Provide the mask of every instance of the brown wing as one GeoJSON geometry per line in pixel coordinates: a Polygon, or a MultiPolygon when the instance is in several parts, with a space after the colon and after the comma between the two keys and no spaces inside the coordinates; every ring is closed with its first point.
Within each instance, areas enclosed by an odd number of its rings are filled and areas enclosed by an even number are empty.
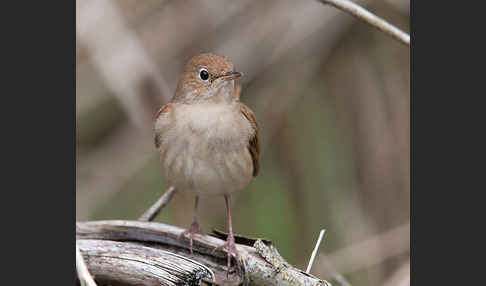
{"type": "MultiPolygon", "coordinates": [[[[168,112],[169,111],[169,107],[171,104],[172,103],[168,103],[163,106],[162,106],[156,115],[156,120],[163,114],[168,112]]],[[[159,134],[155,134],[154,141],[154,143],[157,149],[158,148],[160,147],[160,139],[158,135],[159,134]]]]}
{"type": "Polygon", "coordinates": [[[250,138],[249,142],[248,149],[252,157],[253,165],[253,176],[257,176],[257,175],[259,171],[259,151],[258,130],[258,126],[256,120],[256,118],[254,114],[250,108],[244,104],[240,102],[240,109],[245,118],[248,120],[255,131],[254,135],[250,138]]]}

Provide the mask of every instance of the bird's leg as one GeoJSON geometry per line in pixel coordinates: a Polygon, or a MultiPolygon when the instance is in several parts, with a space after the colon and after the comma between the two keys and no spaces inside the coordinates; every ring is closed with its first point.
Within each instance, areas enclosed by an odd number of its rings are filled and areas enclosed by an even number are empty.
{"type": "Polygon", "coordinates": [[[180,234],[179,239],[182,239],[185,235],[189,234],[190,242],[190,253],[193,254],[193,249],[192,251],[193,245],[193,238],[196,233],[200,233],[200,226],[198,220],[198,213],[197,215],[199,197],[200,196],[196,195],[195,200],[195,204],[194,211],[193,220],[189,228],[182,233],[180,234]]]}
{"type": "Polygon", "coordinates": [[[226,204],[226,212],[227,216],[228,230],[229,234],[226,241],[223,245],[216,247],[213,251],[214,253],[214,251],[226,248],[227,250],[227,263],[228,271],[227,273],[228,275],[231,264],[231,256],[232,252],[238,258],[238,254],[236,248],[233,231],[232,230],[232,223],[230,209],[230,199],[229,195],[224,195],[225,200],[226,204]]]}

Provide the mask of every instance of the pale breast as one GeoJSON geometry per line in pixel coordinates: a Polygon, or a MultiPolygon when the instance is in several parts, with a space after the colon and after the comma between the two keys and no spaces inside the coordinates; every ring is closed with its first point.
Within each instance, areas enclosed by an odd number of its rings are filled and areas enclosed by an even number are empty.
{"type": "Polygon", "coordinates": [[[203,195],[215,195],[234,192],[242,189],[248,184],[252,177],[253,165],[251,156],[248,150],[248,141],[253,131],[252,127],[235,106],[226,104],[198,104],[190,105],[178,104],[171,111],[158,119],[155,128],[161,142],[160,147],[161,158],[166,179],[178,188],[199,193],[203,195]]]}

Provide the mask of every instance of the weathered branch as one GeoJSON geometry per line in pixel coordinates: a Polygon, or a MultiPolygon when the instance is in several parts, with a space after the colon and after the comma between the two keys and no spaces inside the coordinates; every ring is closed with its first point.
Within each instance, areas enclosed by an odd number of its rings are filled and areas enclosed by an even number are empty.
{"type": "Polygon", "coordinates": [[[322,3],[331,5],[352,15],[361,20],[382,31],[403,43],[410,46],[410,36],[406,33],[379,17],[368,11],[362,7],[348,0],[320,0],[322,3]]]}
{"type": "Polygon", "coordinates": [[[107,283],[117,285],[121,284],[138,285],[168,285],[172,286],[183,285],[199,285],[203,278],[207,279],[211,281],[214,275],[210,269],[203,265],[195,261],[173,253],[162,250],[144,246],[140,243],[103,240],[79,240],[78,243],[84,255],[93,274],[97,280],[103,281],[103,284],[107,283]]]}
{"type": "MultiPolygon", "coordinates": [[[[157,251],[165,251],[182,258],[192,265],[202,281],[219,285],[223,283],[255,285],[328,285],[328,283],[291,266],[279,254],[276,249],[269,241],[236,236],[236,247],[239,254],[239,260],[237,264],[233,256],[232,261],[232,267],[227,277],[226,260],[226,252],[221,250],[213,251],[215,247],[224,244],[224,234],[216,231],[214,235],[219,237],[204,235],[198,235],[194,238],[193,255],[189,253],[187,240],[181,241],[178,237],[185,229],[165,224],[152,222],[126,221],[115,220],[109,221],[76,222],[76,238],[84,255],[88,256],[87,263],[89,270],[95,275],[95,279],[115,281],[122,284],[135,285],[134,281],[124,280],[131,275],[121,276],[120,272],[127,273],[127,268],[134,267],[130,261],[152,265],[154,269],[162,267],[171,268],[164,263],[157,260],[157,251]],[[133,251],[130,259],[117,259],[118,263],[110,268],[102,267],[102,257],[95,255],[90,256],[90,253],[102,252],[106,256],[110,256],[113,251],[120,248],[121,242],[126,243],[133,251]],[[109,251],[103,251],[99,245],[104,240],[119,246],[109,251]],[[214,281],[208,273],[202,275],[202,267],[195,267],[198,264],[208,268],[214,273],[214,281]],[[155,255],[149,256],[143,254],[147,251],[152,251],[155,255]],[[90,252],[88,252],[88,246],[92,246],[90,252]]],[[[186,271],[186,275],[190,276],[191,271],[186,271]]]]}

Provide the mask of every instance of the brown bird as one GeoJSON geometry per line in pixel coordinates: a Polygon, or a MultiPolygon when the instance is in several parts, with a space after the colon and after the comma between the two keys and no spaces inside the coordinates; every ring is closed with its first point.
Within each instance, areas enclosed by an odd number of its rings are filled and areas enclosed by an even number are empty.
{"type": "Polygon", "coordinates": [[[238,256],[235,245],[230,210],[230,195],[245,188],[253,177],[257,175],[259,170],[259,155],[258,128],[256,119],[251,109],[239,100],[240,89],[235,84],[235,79],[240,77],[241,73],[233,70],[233,64],[224,57],[209,53],[194,56],[186,63],[173,98],[158,111],[155,123],[155,146],[159,151],[165,177],[169,184],[180,190],[191,192],[196,194],[193,221],[189,229],[182,233],[181,237],[189,234],[191,254],[194,234],[200,232],[197,212],[199,196],[223,195],[225,199],[228,229],[229,234],[225,244],[215,249],[227,248],[227,264],[229,272],[231,254],[238,256]]]}

